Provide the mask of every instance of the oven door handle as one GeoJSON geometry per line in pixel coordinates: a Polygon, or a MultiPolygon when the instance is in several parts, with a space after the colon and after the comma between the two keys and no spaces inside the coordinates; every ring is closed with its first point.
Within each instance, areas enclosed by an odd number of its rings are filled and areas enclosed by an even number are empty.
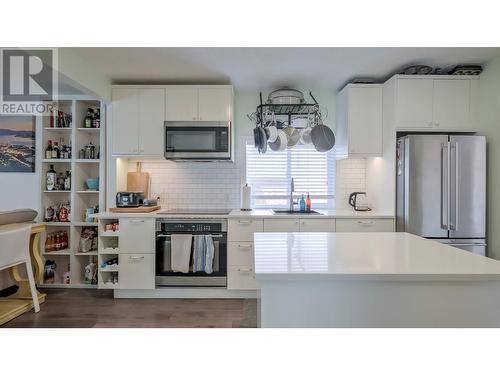
{"type": "MultiPolygon", "coordinates": [[[[172,235],[162,234],[156,234],[157,238],[170,238],[171,236],[172,235]]],[[[215,238],[221,238],[225,235],[220,234],[214,235],[215,234],[210,235],[215,238]]]]}

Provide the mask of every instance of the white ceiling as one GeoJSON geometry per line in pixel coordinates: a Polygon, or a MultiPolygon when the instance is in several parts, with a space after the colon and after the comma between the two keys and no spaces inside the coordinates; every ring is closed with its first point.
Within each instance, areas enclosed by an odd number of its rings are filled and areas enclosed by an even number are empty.
{"type": "Polygon", "coordinates": [[[134,83],[231,83],[239,90],[267,89],[280,86],[320,88],[338,90],[348,81],[357,77],[368,77],[382,80],[397,72],[403,67],[417,63],[444,68],[463,63],[484,63],[500,54],[500,48],[210,48],[81,48],[82,56],[90,60],[117,84],[134,83]]]}

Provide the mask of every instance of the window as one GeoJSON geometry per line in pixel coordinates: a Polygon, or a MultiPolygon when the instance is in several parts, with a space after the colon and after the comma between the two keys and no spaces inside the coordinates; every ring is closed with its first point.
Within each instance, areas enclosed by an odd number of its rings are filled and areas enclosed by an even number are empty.
{"type": "Polygon", "coordinates": [[[316,151],[312,145],[302,145],[280,152],[269,151],[264,154],[259,154],[252,143],[246,143],[246,181],[252,188],[252,196],[253,206],[257,208],[288,207],[289,202],[290,180],[294,178],[295,187],[294,198],[297,199],[301,195],[309,192],[314,208],[334,208],[335,167],[335,156],[334,152],[321,153],[316,151]]]}

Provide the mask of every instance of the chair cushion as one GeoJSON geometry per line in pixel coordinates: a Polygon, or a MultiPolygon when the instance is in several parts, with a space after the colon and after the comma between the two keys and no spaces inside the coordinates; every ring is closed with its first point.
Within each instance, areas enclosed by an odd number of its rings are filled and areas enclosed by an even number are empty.
{"type": "Polygon", "coordinates": [[[5,211],[0,211],[0,225],[19,223],[32,222],[38,214],[36,210],[30,209],[15,209],[17,210],[5,211]]]}

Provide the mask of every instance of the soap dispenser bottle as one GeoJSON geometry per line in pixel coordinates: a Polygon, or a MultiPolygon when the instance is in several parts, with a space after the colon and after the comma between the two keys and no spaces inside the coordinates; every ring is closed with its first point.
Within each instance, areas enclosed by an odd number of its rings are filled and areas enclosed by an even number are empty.
{"type": "Polygon", "coordinates": [[[302,194],[299,202],[300,210],[300,212],[305,212],[306,210],[306,204],[305,199],[303,194],[302,194]]]}

